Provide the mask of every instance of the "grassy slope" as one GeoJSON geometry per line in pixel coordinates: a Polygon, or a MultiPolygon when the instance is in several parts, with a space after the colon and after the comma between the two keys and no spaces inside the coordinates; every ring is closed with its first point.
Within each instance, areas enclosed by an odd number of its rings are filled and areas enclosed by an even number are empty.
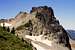
{"type": "Polygon", "coordinates": [[[0,50],[32,50],[32,46],[31,46],[26,42],[24,42],[13,34],[11,33],[6,32],[8,31],[4,31],[0,26],[0,50]]]}

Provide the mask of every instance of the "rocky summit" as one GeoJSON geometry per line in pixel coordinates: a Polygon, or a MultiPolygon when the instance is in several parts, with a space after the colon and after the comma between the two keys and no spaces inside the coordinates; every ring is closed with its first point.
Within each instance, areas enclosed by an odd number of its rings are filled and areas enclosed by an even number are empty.
{"type": "MultiPolygon", "coordinates": [[[[16,26],[16,35],[20,37],[21,38],[25,38],[25,35],[36,36],[37,38],[36,39],[39,37],[37,36],[43,35],[39,38],[42,39],[42,40],[44,43],[43,39],[47,40],[52,41],[52,45],[51,48],[48,49],[53,50],[71,50],[71,47],[69,42],[69,38],[67,34],[67,33],[64,28],[60,25],[59,20],[57,20],[54,14],[54,12],[52,8],[47,6],[40,6],[38,7],[32,7],[32,11],[31,9],[30,13],[26,13],[26,15],[22,20],[21,18],[21,22],[19,19],[19,22],[16,22],[18,23],[14,25],[16,25],[17,26],[17,24],[19,25],[18,26],[17,28],[16,26]]],[[[35,45],[34,47],[36,48],[35,45]]],[[[22,16],[23,18],[23,15],[22,16]]]]}

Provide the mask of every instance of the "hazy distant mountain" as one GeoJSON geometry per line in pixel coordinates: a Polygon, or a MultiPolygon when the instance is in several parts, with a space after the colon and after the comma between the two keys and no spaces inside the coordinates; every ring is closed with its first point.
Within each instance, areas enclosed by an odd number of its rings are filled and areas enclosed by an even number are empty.
{"type": "Polygon", "coordinates": [[[0,19],[0,23],[5,22],[9,21],[6,19],[0,19]]]}
{"type": "Polygon", "coordinates": [[[68,33],[69,37],[73,40],[75,40],[75,30],[66,30],[68,33]]]}
{"type": "Polygon", "coordinates": [[[70,44],[72,48],[72,50],[75,50],[75,30],[65,30],[68,32],[69,40],[70,44]]]}

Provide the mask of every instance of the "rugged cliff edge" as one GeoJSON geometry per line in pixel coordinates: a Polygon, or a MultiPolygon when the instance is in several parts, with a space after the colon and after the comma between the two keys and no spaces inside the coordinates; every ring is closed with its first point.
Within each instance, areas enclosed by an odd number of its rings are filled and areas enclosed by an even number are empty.
{"type": "Polygon", "coordinates": [[[23,21],[21,20],[22,21],[18,20],[20,21],[16,24],[14,25],[18,26],[17,25],[19,26],[17,27],[16,28],[16,35],[17,35],[21,38],[25,38],[25,35],[36,36],[38,36],[43,35],[39,38],[42,39],[46,39],[50,41],[52,41],[52,46],[50,47],[54,47],[54,49],[52,48],[49,50],[53,49],[51,50],[58,50],[59,47],[61,50],[71,50],[71,45],[70,47],[69,39],[67,33],[63,27],[61,26],[59,22],[54,15],[53,9],[50,7],[45,6],[41,6],[39,7],[33,7],[31,11],[30,10],[30,14],[28,14],[23,18],[24,20],[23,21]],[[63,48],[65,49],[62,49],[63,48]]]}

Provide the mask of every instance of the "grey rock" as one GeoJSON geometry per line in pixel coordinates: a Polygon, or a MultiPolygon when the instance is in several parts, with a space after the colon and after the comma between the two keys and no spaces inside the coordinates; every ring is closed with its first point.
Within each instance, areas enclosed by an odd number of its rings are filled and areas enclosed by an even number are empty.
{"type": "MultiPolygon", "coordinates": [[[[34,36],[43,35],[43,37],[41,38],[43,38],[54,41],[55,45],[56,44],[55,46],[52,47],[57,47],[56,45],[58,45],[58,48],[61,46],[60,50],[61,49],[64,48],[64,50],[66,50],[66,48],[69,50],[71,50],[71,47],[69,42],[69,38],[66,31],[65,30],[60,24],[59,22],[54,15],[53,9],[50,7],[45,6],[41,6],[39,7],[33,7],[30,14],[33,15],[34,12],[36,12],[34,18],[32,15],[31,17],[33,18],[29,19],[31,18],[27,19],[30,20],[32,25],[31,25],[27,27],[23,27],[26,28],[30,28],[26,30],[24,29],[23,28],[24,32],[22,33],[27,34],[31,35],[30,34],[30,33],[34,36]],[[29,32],[28,33],[28,31],[29,31],[29,32]]],[[[25,23],[26,25],[26,22],[25,23]]]]}

